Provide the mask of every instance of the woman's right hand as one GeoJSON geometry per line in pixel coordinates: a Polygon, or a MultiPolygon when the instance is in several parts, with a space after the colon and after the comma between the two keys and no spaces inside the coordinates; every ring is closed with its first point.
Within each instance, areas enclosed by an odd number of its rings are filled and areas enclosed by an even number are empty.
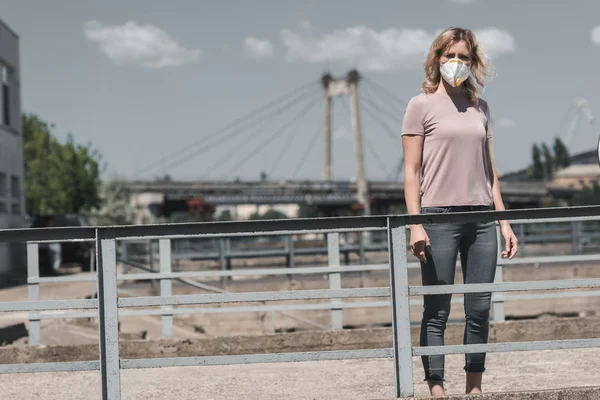
{"type": "Polygon", "coordinates": [[[426,256],[426,252],[431,254],[431,247],[428,235],[422,225],[418,225],[410,227],[410,248],[413,255],[414,255],[422,261],[427,262],[426,256]]]}

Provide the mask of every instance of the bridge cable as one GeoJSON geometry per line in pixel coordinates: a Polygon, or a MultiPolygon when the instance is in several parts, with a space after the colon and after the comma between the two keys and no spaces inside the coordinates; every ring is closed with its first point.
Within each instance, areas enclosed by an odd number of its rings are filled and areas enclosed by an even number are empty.
{"type": "Polygon", "coordinates": [[[135,172],[134,175],[138,175],[151,167],[161,163],[165,158],[169,158],[177,156],[182,152],[186,151],[195,146],[204,143],[206,137],[215,136],[228,130],[242,123],[257,117],[262,113],[272,107],[280,104],[287,99],[294,96],[302,95],[303,91],[310,89],[313,91],[316,86],[315,82],[309,82],[261,106],[249,113],[237,119],[209,134],[201,137],[190,143],[184,147],[174,151],[164,156],[159,160],[146,165],[135,172]]]}
{"type": "Polygon", "coordinates": [[[307,159],[310,152],[314,149],[316,140],[323,132],[323,128],[319,127],[315,132],[311,138],[308,143],[308,145],[305,149],[298,163],[297,164],[293,174],[292,173],[292,178],[296,178],[297,174],[307,159]]]}
{"type": "MultiPolygon", "coordinates": [[[[247,126],[243,126],[222,136],[219,136],[216,141],[209,143],[190,154],[186,154],[172,161],[165,166],[161,165],[158,165],[159,168],[168,169],[177,166],[198,155],[210,150],[229,139],[249,131],[247,126]]],[[[309,92],[305,92],[291,101],[283,105],[269,114],[262,117],[260,120],[254,122],[262,122],[266,119],[286,111],[294,105],[310,95],[314,95],[314,93],[309,92]]]]}
{"type": "Polygon", "coordinates": [[[400,140],[400,137],[396,134],[392,128],[379,118],[376,117],[371,110],[371,106],[366,102],[361,102],[362,109],[380,126],[382,127],[386,134],[396,142],[400,140]]]}
{"type": "MultiPolygon", "coordinates": [[[[275,139],[275,137],[279,135],[299,119],[308,113],[308,111],[314,107],[318,102],[311,98],[306,106],[291,120],[287,123],[282,126],[272,134],[263,141],[258,144],[246,157],[239,161],[230,169],[229,169],[225,175],[226,176],[233,172],[238,170],[242,166],[253,157],[265,149],[266,146],[275,139]]],[[[230,159],[229,154],[228,154],[217,162],[217,169],[224,159],[230,159]]],[[[239,145],[242,146],[246,145],[246,142],[239,145]]]]}
{"type": "MultiPolygon", "coordinates": [[[[375,160],[379,167],[385,175],[389,174],[387,168],[383,162],[382,159],[377,152],[371,142],[368,135],[365,133],[363,136],[367,149],[371,155],[375,158],[375,160]]],[[[346,97],[346,101],[342,101],[345,107],[342,107],[349,118],[351,114],[350,109],[349,101],[346,97]]]]}
{"type": "MultiPolygon", "coordinates": [[[[395,113],[377,105],[375,100],[371,96],[372,92],[368,88],[366,92],[367,93],[363,92],[363,95],[360,100],[366,102],[380,114],[388,116],[396,122],[402,125],[403,117],[403,109],[401,114],[395,114],[395,113]],[[366,97],[364,94],[368,94],[366,97]]],[[[383,103],[386,104],[388,103],[383,103]]]]}
{"type": "MultiPolygon", "coordinates": [[[[395,141],[401,140],[400,139],[385,122],[373,116],[372,111],[366,106],[367,104],[361,104],[366,107],[363,108],[370,117],[374,119],[376,123],[380,125],[386,132],[395,141]]],[[[396,180],[402,171],[404,164],[404,158],[403,153],[396,165],[392,170],[387,173],[387,180],[396,180]]],[[[401,146],[401,151],[403,150],[401,146]]]]}
{"type": "Polygon", "coordinates": [[[297,128],[292,131],[294,133],[290,135],[289,136],[284,145],[284,150],[280,152],[277,158],[269,170],[271,175],[275,175],[274,174],[276,168],[279,164],[286,152],[290,147],[292,143],[297,136],[297,132],[298,132],[297,128]]]}
{"type": "MultiPolygon", "coordinates": [[[[265,132],[267,132],[267,126],[273,119],[268,119],[249,135],[249,138],[253,139],[257,139],[265,132]]],[[[233,159],[237,158],[239,153],[245,146],[243,145],[237,145],[234,149],[228,152],[228,158],[233,159]]],[[[243,142],[244,138],[241,138],[239,140],[243,142]]]]}
{"type": "Polygon", "coordinates": [[[364,77],[363,75],[362,80],[372,87],[379,91],[384,93],[390,98],[402,105],[404,108],[407,106],[407,102],[403,100],[388,89],[365,76],[364,77]]]}

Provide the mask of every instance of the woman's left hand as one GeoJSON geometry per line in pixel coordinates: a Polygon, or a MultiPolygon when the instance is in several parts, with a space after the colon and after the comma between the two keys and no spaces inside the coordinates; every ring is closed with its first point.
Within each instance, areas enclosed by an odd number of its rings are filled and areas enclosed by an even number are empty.
{"type": "Polygon", "coordinates": [[[512,259],[516,254],[518,250],[518,241],[512,229],[508,223],[501,225],[501,232],[506,244],[505,250],[501,253],[503,258],[512,259]]]}

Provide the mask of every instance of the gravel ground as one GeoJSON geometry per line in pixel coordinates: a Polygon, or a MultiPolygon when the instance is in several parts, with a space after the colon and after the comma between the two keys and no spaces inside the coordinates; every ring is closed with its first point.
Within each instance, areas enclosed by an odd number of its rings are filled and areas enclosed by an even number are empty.
{"type": "MultiPolygon", "coordinates": [[[[274,364],[242,365],[134,370],[121,371],[121,386],[124,400],[143,399],[203,399],[226,400],[243,398],[267,400],[292,399],[394,399],[392,360],[349,360],[274,364]]],[[[600,380],[600,349],[583,349],[489,354],[484,386],[485,392],[552,389],[597,385],[600,380]]],[[[100,399],[100,377],[98,372],[77,372],[0,375],[1,398],[47,400],[100,399]]],[[[464,390],[463,355],[452,355],[446,359],[448,394],[459,394],[464,390]]],[[[417,397],[426,397],[427,389],[423,382],[420,359],[414,359],[414,378],[417,397]]]]}

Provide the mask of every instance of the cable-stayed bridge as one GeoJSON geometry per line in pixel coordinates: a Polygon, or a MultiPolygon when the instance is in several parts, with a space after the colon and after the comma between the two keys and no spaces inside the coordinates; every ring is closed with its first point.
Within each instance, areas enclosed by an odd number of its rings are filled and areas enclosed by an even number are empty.
{"type": "MultiPolygon", "coordinates": [[[[404,203],[403,183],[399,181],[402,171],[403,161],[400,130],[406,102],[383,86],[353,70],[340,80],[326,73],[319,82],[309,82],[235,120],[217,131],[202,136],[190,143],[139,169],[134,180],[127,182],[130,189],[135,195],[154,194],[152,202],[172,203],[175,208],[185,207],[185,201],[200,198],[203,204],[215,205],[264,204],[309,204],[325,207],[355,207],[365,214],[386,212],[391,204],[404,203]],[[332,178],[333,150],[332,125],[336,112],[342,115],[341,121],[347,121],[353,134],[356,179],[343,181],[332,178]],[[300,174],[306,176],[307,160],[319,150],[322,154],[323,180],[298,178],[300,174]],[[170,179],[169,173],[174,168],[186,165],[198,173],[194,180],[180,181],[170,179]],[[261,166],[262,179],[251,181],[237,179],[238,174],[252,164],[261,166]],[[381,178],[369,181],[365,176],[366,163],[377,167],[381,178]],[[307,117],[319,104],[325,111],[315,120],[307,117]],[[307,123],[317,128],[309,135],[305,135],[307,123]],[[361,81],[359,97],[358,85],[361,81]],[[389,155],[381,157],[382,152],[389,155]]],[[[542,183],[514,183],[502,182],[501,191],[508,208],[539,207],[551,193],[551,187],[542,183]]],[[[348,157],[348,153],[334,156],[348,157]]]]}

